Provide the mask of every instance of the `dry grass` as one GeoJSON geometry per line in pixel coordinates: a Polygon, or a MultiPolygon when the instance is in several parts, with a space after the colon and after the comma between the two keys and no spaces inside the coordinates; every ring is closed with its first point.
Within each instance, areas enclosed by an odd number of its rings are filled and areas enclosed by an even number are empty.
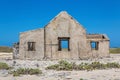
{"type": "Polygon", "coordinates": [[[0,46],[0,52],[4,52],[9,53],[13,51],[12,48],[4,46],[0,46]]]}
{"type": "Polygon", "coordinates": [[[120,52],[120,48],[110,48],[110,53],[117,54],[119,54],[120,52]]]}

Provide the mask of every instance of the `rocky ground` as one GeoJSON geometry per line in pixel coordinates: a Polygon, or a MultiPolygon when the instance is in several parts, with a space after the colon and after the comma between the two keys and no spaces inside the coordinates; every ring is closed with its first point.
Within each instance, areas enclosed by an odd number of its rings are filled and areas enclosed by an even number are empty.
{"type": "MultiPolygon", "coordinates": [[[[20,68],[40,68],[38,69],[42,70],[43,74],[39,75],[24,75],[17,77],[13,77],[12,75],[8,74],[8,71],[6,70],[0,70],[0,80],[120,80],[120,69],[109,69],[101,70],[85,71],[61,71],[49,70],[45,70],[46,67],[53,64],[55,64],[60,60],[56,61],[41,61],[33,60],[35,61],[25,60],[2,60],[1,58],[0,62],[4,62],[10,65],[11,67],[12,65],[15,69],[20,68]]],[[[95,59],[91,60],[92,59],[86,60],[67,60],[70,62],[76,62],[74,63],[79,64],[83,62],[88,63],[95,62],[93,61],[98,61],[103,63],[112,62],[116,62],[120,64],[120,54],[112,54],[111,53],[110,58],[95,59]]]]}

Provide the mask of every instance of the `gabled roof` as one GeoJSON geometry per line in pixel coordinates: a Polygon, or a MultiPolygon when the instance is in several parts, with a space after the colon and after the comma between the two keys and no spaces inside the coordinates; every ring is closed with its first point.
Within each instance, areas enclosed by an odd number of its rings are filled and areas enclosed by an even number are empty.
{"type": "Polygon", "coordinates": [[[71,19],[77,23],[75,24],[80,24],[78,25],[82,26],[83,29],[85,29],[80,23],[69,14],[65,11],[61,11],[58,15],[53,18],[44,28],[49,24],[55,20],[57,18],[62,15],[65,16],[67,16],[71,19]]]}
{"type": "Polygon", "coordinates": [[[62,15],[65,15],[69,17],[73,20],[78,24],[81,26],[82,26],[82,27],[85,31],[85,28],[75,19],[69,14],[65,11],[61,11],[58,15],[53,18],[49,23],[42,28],[39,28],[34,30],[30,30],[22,32],[20,32],[20,34],[28,32],[31,32],[44,29],[46,26],[52,22],[57,18],[62,15]]]}

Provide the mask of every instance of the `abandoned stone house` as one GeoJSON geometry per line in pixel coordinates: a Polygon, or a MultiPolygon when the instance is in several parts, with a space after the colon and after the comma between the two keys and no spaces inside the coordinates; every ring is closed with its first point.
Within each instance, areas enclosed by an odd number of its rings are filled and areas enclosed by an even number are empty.
{"type": "Polygon", "coordinates": [[[77,22],[74,18],[70,16],[67,12],[63,11],[62,11],[43,28],[20,33],[19,53],[19,55],[18,55],[20,59],[84,59],[100,57],[105,57],[109,56],[109,38],[104,34],[87,34],[86,31],[82,25],[77,22]],[[64,40],[65,41],[67,46],[66,49],[64,49],[63,44],[64,40]]]}

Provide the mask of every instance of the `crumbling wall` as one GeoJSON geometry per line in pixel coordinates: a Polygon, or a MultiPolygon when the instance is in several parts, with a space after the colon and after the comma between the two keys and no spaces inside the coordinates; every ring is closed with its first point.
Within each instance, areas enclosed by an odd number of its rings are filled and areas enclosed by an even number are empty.
{"type": "Polygon", "coordinates": [[[109,57],[110,56],[109,51],[109,40],[102,40],[104,41],[100,41],[99,46],[99,57],[109,57]]]}
{"type": "Polygon", "coordinates": [[[76,59],[88,57],[87,51],[86,32],[84,28],[75,20],[65,12],[62,12],[54,18],[45,28],[45,38],[46,42],[45,40],[46,44],[46,57],[50,58],[51,59],[76,59]],[[70,39],[70,51],[66,50],[64,50],[58,51],[58,37],[69,37],[70,39]]]}
{"type": "Polygon", "coordinates": [[[109,51],[109,39],[108,39],[105,37],[100,38],[92,36],[90,39],[90,36],[87,40],[87,44],[89,49],[90,58],[96,58],[109,57],[110,56],[109,51]],[[94,42],[98,42],[98,49],[97,50],[93,49],[92,50],[91,43],[92,42],[94,41],[94,42]]]}
{"type": "Polygon", "coordinates": [[[44,29],[38,29],[36,30],[30,31],[21,33],[20,36],[20,47],[19,51],[20,55],[19,53],[20,59],[43,59],[44,57],[44,29]],[[28,42],[35,42],[35,51],[28,51],[28,42]]]}
{"type": "Polygon", "coordinates": [[[19,58],[18,54],[19,56],[19,42],[15,43],[13,45],[13,59],[18,59],[19,58]]]}

